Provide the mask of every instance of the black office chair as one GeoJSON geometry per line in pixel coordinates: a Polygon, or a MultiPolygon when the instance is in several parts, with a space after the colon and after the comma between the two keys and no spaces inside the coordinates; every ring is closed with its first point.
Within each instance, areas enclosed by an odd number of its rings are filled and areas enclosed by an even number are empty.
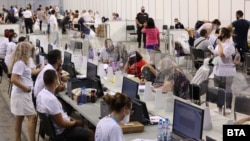
{"type": "Polygon", "coordinates": [[[201,99],[201,94],[202,96],[201,90],[201,86],[194,84],[189,84],[189,91],[190,97],[193,102],[194,103],[200,105],[202,104],[201,99]]]}
{"type": "Polygon", "coordinates": [[[168,29],[168,25],[163,25],[162,28],[162,35],[166,35],[166,33],[168,29]]]}
{"type": "Polygon", "coordinates": [[[221,106],[222,107],[223,105],[223,114],[225,117],[226,105],[226,93],[225,89],[220,88],[216,87],[207,87],[206,100],[206,105],[208,108],[209,104],[208,102],[215,103],[219,106],[221,106]]]}
{"type": "Polygon", "coordinates": [[[62,69],[70,74],[70,78],[76,78],[77,72],[76,72],[74,63],[70,62],[72,63],[67,64],[63,64],[62,67],[62,69]]]}
{"type": "Polygon", "coordinates": [[[127,40],[127,35],[129,35],[136,36],[137,34],[136,29],[135,31],[135,26],[133,25],[127,25],[126,28],[126,42],[127,40]]]}
{"type": "Polygon", "coordinates": [[[56,136],[55,130],[52,122],[52,118],[51,120],[52,117],[48,116],[44,113],[39,113],[38,111],[38,116],[40,120],[40,124],[38,136],[38,141],[39,141],[39,136],[43,131],[48,137],[49,135],[49,141],[66,141],[66,139],[65,139],[61,136],[56,136]]]}
{"type": "Polygon", "coordinates": [[[170,25],[170,29],[175,29],[175,26],[174,25],[170,25]]]}
{"type": "Polygon", "coordinates": [[[75,41],[73,49],[74,52],[76,49],[82,51],[83,45],[83,43],[79,41],[75,41]]]}
{"type": "Polygon", "coordinates": [[[205,52],[201,49],[192,49],[193,57],[194,55],[194,60],[195,68],[198,70],[200,66],[202,66],[203,63],[205,58],[205,52]]]}
{"type": "Polygon", "coordinates": [[[237,120],[237,117],[236,113],[242,113],[240,114],[250,115],[250,95],[238,95],[235,97],[234,112],[234,120],[237,120]]]}

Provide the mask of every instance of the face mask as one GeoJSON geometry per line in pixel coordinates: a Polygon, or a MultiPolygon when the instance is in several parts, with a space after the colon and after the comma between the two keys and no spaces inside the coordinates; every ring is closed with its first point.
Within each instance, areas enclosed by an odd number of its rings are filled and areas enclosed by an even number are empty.
{"type": "Polygon", "coordinates": [[[109,53],[113,51],[114,50],[114,46],[109,46],[111,47],[106,48],[106,51],[109,53]]]}
{"type": "Polygon", "coordinates": [[[124,120],[120,121],[122,124],[127,124],[130,120],[130,114],[128,114],[122,119],[124,120]]]}
{"type": "Polygon", "coordinates": [[[143,9],[140,11],[143,13],[146,11],[143,9]]]}

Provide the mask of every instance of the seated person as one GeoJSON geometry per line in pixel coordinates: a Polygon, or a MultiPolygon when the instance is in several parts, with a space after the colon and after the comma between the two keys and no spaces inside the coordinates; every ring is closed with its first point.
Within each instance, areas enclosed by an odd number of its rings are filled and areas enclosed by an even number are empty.
{"type": "Polygon", "coordinates": [[[175,25],[175,29],[184,29],[184,25],[177,19],[179,18],[175,18],[174,21],[175,25]]]}
{"type": "Polygon", "coordinates": [[[62,23],[62,34],[65,34],[66,32],[66,25],[69,24],[70,20],[70,18],[69,13],[66,13],[66,16],[63,18],[62,23]]]}
{"type": "Polygon", "coordinates": [[[189,89],[188,91],[189,83],[190,83],[186,76],[185,75],[177,65],[177,64],[170,59],[168,58],[163,58],[159,63],[159,70],[155,69],[150,65],[143,66],[145,67],[149,67],[153,74],[155,74],[156,78],[155,82],[153,83],[154,87],[154,89],[162,89],[162,92],[167,93],[165,92],[172,91],[173,91],[174,95],[175,95],[184,99],[188,99],[189,97],[189,89]]]}
{"type": "Polygon", "coordinates": [[[90,33],[90,29],[86,23],[86,21],[85,21],[83,16],[79,18],[81,19],[78,20],[78,25],[79,23],[82,34],[87,35],[91,34],[90,33]]]}
{"type": "Polygon", "coordinates": [[[70,118],[64,111],[61,104],[57,98],[54,93],[55,93],[56,88],[58,85],[58,81],[57,74],[55,70],[46,70],[43,79],[45,84],[45,88],[42,89],[37,96],[36,103],[37,103],[37,107],[36,108],[39,113],[44,113],[48,115],[48,116],[52,116],[52,120],[56,135],[58,138],[62,137],[68,140],[80,141],[84,140],[89,141],[93,141],[94,139],[94,135],[92,131],[88,129],[83,127],[83,125],[82,121],[70,118]]]}
{"type": "Polygon", "coordinates": [[[148,63],[143,59],[143,58],[141,54],[137,51],[133,51],[129,53],[128,61],[126,63],[124,67],[124,71],[128,74],[136,75],[134,76],[140,78],[141,78],[141,74],[142,74],[141,70],[144,65],[148,63]]]}
{"type": "Polygon", "coordinates": [[[205,54],[205,57],[210,57],[211,55],[211,53],[209,49],[208,50],[208,46],[212,46],[212,45],[209,41],[208,39],[207,41],[208,33],[206,29],[202,29],[200,32],[200,37],[196,39],[195,38],[194,44],[194,48],[199,49],[200,49],[204,50],[205,54]]]}
{"type": "Polygon", "coordinates": [[[111,39],[106,39],[104,45],[104,46],[101,50],[99,57],[99,62],[105,63],[106,64],[110,64],[108,63],[119,61],[119,52],[118,50],[114,45],[111,39]]]}

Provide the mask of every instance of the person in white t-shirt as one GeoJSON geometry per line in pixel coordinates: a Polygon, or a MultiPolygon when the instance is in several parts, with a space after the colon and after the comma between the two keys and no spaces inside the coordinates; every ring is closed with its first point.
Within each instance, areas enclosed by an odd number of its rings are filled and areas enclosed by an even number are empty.
{"type": "Polygon", "coordinates": [[[9,65],[11,57],[12,57],[12,53],[15,51],[17,44],[16,46],[17,41],[16,36],[17,38],[17,34],[15,33],[13,33],[9,35],[9,43],[8,41],[7,47],[5,59],[4,61],[7,67],[9,65]]]}
{"type": "Polygon", "coordinates": [[[111,110],[111,114],[101,119],[98,123],[96,127],[95,137],[95,141],[125,141],[121,127],[119,126],[120,122],[122,124],[127,124],[129,121],[130,115],[132,112],[132,104],[131,99],[125,94],[117,93],[113,96],[108,94],[104,96],[103,97],[104,102],[108,105],[109,105],[109,109],[111,110]]]}
{"type": "Polygon", "coordinates": [[[16,49],[13,53],[13,54],[9,67],[10,72],[12,73],[11,78],[11,83],[14,83],[13,84],[10,101],[11,112],[15,115],[15,121],[14,125],[15,129],[15,136],[16,140],[21,140],[22,123],[24,119],[24,117],[28,117],[28,122],[27,126],[28,128],[29,140],[31,141],[35,141],[36,122],[37,120],[36,116],[36,112],[32,100],[32,95],[31,91],[33,86],[33,83],[31,77],[31,69],[29,64],[30,52],[32,45],[28,42],[22,42],[18,44],[16,49]]]}
{"type": "Polygon", "coordinates": [[[43,78],[43,80],[45,84],[45,86],[39,93],[36,100],[37,106],[37,110],[39,113],[43,113],[49,116],[50,114],[55,131],[56,137],[57,138],[63,137],[65,140],[80,141],[93,141],[94,135],[94,133],[90,130],[88,128],[84,128],[83,125],[82,121],[74,119],[73,119],[67,115],[67,114],[63,109],[62,105],[55,95],[56,88],[58,85],[58,78],[57,74],[55,70],[50,69],[45,71],[43,78]]]}
{"type": "Polygon", "coordinates": [[[50,28],[50,33],[47,34],[51,34],[52,37],[51,42],[54,44],[58,43],[58,37],[59,39],[58,34],[58,24],[57,20],[55,16],[55,10],[53,10],[52,9],[51,14],[49,18],[49,21],[48,21],[50,28]]]}
{"type": "Polygon", "coordinates": [[[8,37],[10,35],[6,34],[5,34],[3,38],[0,42],[0,55],[3,59],[6,54],[8,43],[9,42],[8,37]]]}
{"type": "Polygon", "coordinates": [[[24,19],[25,26],[26,30],[26,34],[29,34],[29,29],[31,34],[32,32],[33,34],[33,23],[34,21],[32,13],[30,10],[30,8],[28,5],[26,9],[24,12],[22,12],[24,19]]]}
{"type": "Polygon", "coordinates": [[[215,34],[215,31],[220,27],[221,23],[218,19],[215,19],[211,22],[205,22],[196,32],[196,38],[198,38],[201,36],[199,35],[201,30],[204,29],[206,29],[208,33],[208,35],[213,34],[215,34]]]}

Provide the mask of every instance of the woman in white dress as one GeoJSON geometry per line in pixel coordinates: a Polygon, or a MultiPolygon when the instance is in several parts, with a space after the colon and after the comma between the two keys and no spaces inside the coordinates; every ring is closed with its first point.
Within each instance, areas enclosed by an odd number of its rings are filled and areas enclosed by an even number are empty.
{"type": "Polygon", "coordinates": [[[30,57],[30,52],[32,48],[32,45],[28,42],[22,42],[18,43],[16,48],[12,56],[9,67],[10,72],[12,72],[11,81],[13,85],[11,96],[11,111],[15,116],[15,126],[14,124],[15,135],[16,141],[21,141],[21,135],[22,123],[25,117],[29,118],[28,119],[28,127],[29,141],[35,141],[35,137],[36,121],[37,120],[36,113],[32,100],[32,98],[31,91],[33,86],[33,82],[31,78],[30,57]]]}

